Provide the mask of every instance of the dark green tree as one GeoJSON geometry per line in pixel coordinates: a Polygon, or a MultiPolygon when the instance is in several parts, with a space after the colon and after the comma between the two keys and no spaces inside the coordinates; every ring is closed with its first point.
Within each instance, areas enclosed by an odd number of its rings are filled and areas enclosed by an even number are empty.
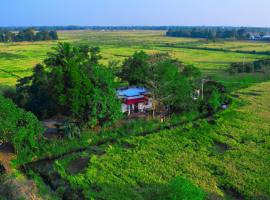
{"type": "Polygon", "coordinates": [[[135,52],[133,56],[125,60],[123,66],[120,76],[123,80],[129,82],[130,85],[140,85],[144,83],[145,83],[145,78],[148,68],[148,61],[149,57],[148,56],[145,52],[141,51],[137,52],[135,52]]]}
{"type": "Polygon", "coordinates": [[[179,111],[188,109],[192,101],[191,96],[192,88],[191,83],[187,77],[180,73],[177,65],[169,59],[164,61],[151,65],[147,77],[145,77],[146,87],[149,88],[152,93],[154,102],[154,111],[158,105],[160,106],[169,108],[176,111],[179,111]]]}
{"type": "Polygon", "coordinates": [[[17,89],[19,97],[25,97],[28,101],[20,103],[26,108],[32,111],[39,116],[43,118],[50,115],[61,114],[70,117],[82,124],[88,124],[92,126],[103,124],[107,122],[113,122],[121,116],[120,109],[120,103],[116,95],[114,77],[111,71],[104,66],[98,63],[99,57],[99,48],[92,48],[84,46],[74,46],[68,43],[60,43],[54,50],[54,52],[49,53],[48,57],[45,61],[46,66],[38,65],[35,68],[33,76],[27,79],[21,79],[17,89]]]}
{"type": "Polygon", "coordinates": [[[183,63],[177,60],[171,58],[168,54],[160,53],[148,55],[144,52],[136,52],[133,56],[127,59],[124,63],[122,72],[120,73],[120,77],[124,80],[128,81],[130,85],[139,85],[147,87],[151,91],[153,98],[153,108],[154,112],[160,108],[165,111],[167,107],[173,110],[178,111],[189,109],[191,105],[192,81],[200,75],[199,71],[192,67],[183,65],[183,63]]]}

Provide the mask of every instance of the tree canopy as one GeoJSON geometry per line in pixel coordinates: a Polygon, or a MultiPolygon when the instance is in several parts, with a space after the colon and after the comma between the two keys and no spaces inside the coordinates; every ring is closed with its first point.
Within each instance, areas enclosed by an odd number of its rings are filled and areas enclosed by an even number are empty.
{"type": "Polygon", "coordinates": [[[58,40],[58,35],[56,31],[43,31],[35,32],[35,30],[31,28],[27,28],[29,29],[22,30],[17,33],[11,32],[6,30],[2,31],[0,29],[0,42],[15,42],[32,41],[37,41],[54,40],[58,40]]]}
{"type": "Polygon", "coordinates": [[[192,106],[191,102],[191,94],[193,89],[192,84],[193,78],[200,76],[200,72],[195,68],[191,66],[186,66],[181,62],[177,60],[173,59],[167,54],[157,53],[158,54],[149,55],[142,51],[140,52],[135,52],[133,56],[125,60],[122,71],[119,75],[122,79],[126,81],[131,85],[139,85],[147,87],[151,92],[153,97],[154,103],[154,109],[157,109],[157,107],[163,107],[165,110],[165,107],[175,110],[185,110],[192,106]]]}
{"type": "Polygon", "coordinates": [[[37,65],[34,69],[33,76],[20,79],[17,85],[17,103],[21,106],[33,112],[40,118],[44,118],[59,114],[70,117],[82,124],[88,124],[92,126],[109,122],[113,122],[121,116],[120,109],[120,103],[117,98],[115,89],[116,85],[114,78],[113,73],[98,62],[100,57],[98,48],[91,48],[87,46],[74,46],[68,43],[60,43],[52,52],[48,53],[48,58],[44,60],[44,65],[37,65]]]}
{"type": "Polygon", "coordinates": [[[36,117],[32,113],[24,111],[24,110],[19,108],[10,100],[6,99],[0,95],[0,122],[1,120],[0,127],[0,143],[4,143],[7,142],[12,143],[14,147],[16,152],[20,152],[20,155],[27,155],[31,158],[31,153],[37,150],[39,145],[37,141],[39,137],[42,137],[43,129],[40,123],[36,117]]]}

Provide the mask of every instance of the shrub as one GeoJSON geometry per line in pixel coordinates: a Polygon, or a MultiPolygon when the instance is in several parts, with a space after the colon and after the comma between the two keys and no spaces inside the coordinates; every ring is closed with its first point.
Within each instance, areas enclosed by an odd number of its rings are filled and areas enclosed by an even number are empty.
{"type": "Polygon", "coordinates": [[[10,100],[4,98],[4,97],[0,96],[0,142],[3,143],[8,142],[13,144],[15,151],[18,155],[19,158],[22,157],[32,158],[34,156],[34,152],[38,149],[39,145],[38,140],[42,135],[43,129],[40,123],[36,117],[31,113],[23,110],[19,108],[10,100]]]}

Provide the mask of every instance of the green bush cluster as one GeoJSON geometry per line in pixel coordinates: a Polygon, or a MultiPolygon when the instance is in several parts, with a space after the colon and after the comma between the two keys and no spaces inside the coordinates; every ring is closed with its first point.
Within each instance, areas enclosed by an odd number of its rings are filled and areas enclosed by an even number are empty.
{"type": "Polygon", "coordinates": [[[231,74],[240,73],[246,73],[263,72],[268,72],[270,68],[270,59],[262,59],[264,60],[259,60],[252,62],[242,62],[232,63],[228,70],[231,74]]]}
{"type": "Polygon", "coordinates": [[[24,158],[27,160],[31,160],[37,151],[39,151],[39,139],[41,139],[44,130],[37,118],[31,113],[19,108],[10,100],[4,98],[4,97],[0,96],[0,142],[5,143],[7,142],[13,144],[15,150],[19,158],[24,158]]]}
{"type": "Polygon", "coordinates": [[[117,97],[115,89],[116,85],[115,78],[110,70],[98,62],[100,57],[98,48],[86,46],[75,46],[68,43],[59,43],[53,52],[48,53],[48,57],[44,61],[45,65],[38,64],[34,69],[32,76],[23,78],[18,81],[16,92],[16,101],[18,105],[34,113],[40,118],[47,118],[59,114],[73,119],[81,125],[95,126],[107,123],[112,123],[121,117],[120,102],[117,97]]]}

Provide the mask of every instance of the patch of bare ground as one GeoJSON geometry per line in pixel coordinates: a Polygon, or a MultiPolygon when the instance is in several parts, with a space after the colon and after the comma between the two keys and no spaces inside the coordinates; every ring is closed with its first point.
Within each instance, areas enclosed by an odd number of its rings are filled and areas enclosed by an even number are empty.
{"type": "Polygon", "coordinates": [[[32,200],[41,200],[41,198],[39,197],[35,183],[33,181],[29,180],[21,174],[19,176],[16,172],[16,169],[12,167],[11,161],[15,159],[17,157],[15,156],[13,146],[9,144],[1,144],[0,147],[0,162],[1,166],[0,183],[0,199],[7,200],[19,200],[23,199],[32,200]]]}
{"type": "Polygon", "coordinates": [[[38,194],[36,186],[34,182],[34,181],[27,180],[25,177],[15,177],[15,176],[11,174],[7,174],[2,177],[1,176],[0,193],[1,198],[8,200],[19,200],[23,199],[32,200],[41,200],[41,199],[38,194]]]}
{"type": "Polygon", "coordinates": [[[216,141],[214,143],[213,149],[216,153],[220,154],[224,154],[228,149],[229,151],[229,146],[226,144],[216,141]]]}
{"type": "Polygon", "coordinates": [[[73,175],[77,174],[83,171],[87,166],[89,162],[89,157],[79,157],[75,159],[70,163],[70,164],[68,168],[68,172],[73,175]]]}
{"type": "Polygon", "coordinates": [[[42,121],[42,123],[45,129],[44,136],[48,138],[49,139],[56,139],[60,137],[62,137],[62,136],[59,132],[59,126],[65,121],[65,117],[59,116],[58,116],[48,119],[42,121]]]}
{"type": "Polygon", "coordinates": [[[0,147],[0,160],[1,164],[4,168],[6,172],[6,173],[10,173],[12,168],[11,165],[11,160],[15,159],[14,149],[13,149],[12,145],[8,144],[1,144],[0,147]]]}

